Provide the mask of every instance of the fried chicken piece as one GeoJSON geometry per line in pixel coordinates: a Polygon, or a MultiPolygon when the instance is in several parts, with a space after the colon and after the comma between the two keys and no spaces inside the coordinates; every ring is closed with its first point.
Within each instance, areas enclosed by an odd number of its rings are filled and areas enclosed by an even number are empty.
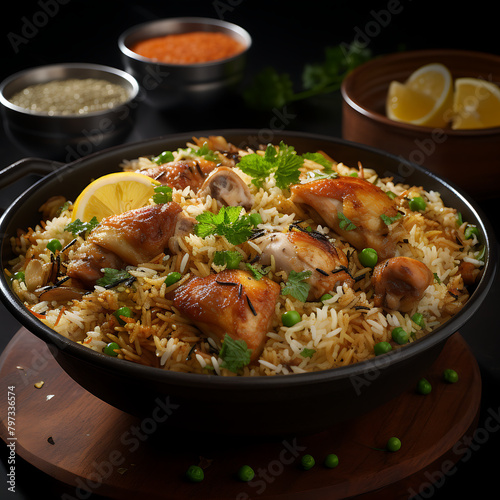
{"type": "Polygon", "coordinates": [[[199,191],[199,196],[205,196],[208,194],[213,198],[217,200],[221,206],[243,206],[248,212],[253,204],[253,197],[247,185],[240,176],[237,175],[232,168],[226,167],[219,167],[212,172],[204,182],[199,191]]]}
{"type": "Polygon", "coordinates": [[[207,177],[217,166],[214,162],[202,159],[196,160],[182,160],[173,162],[169,162],[164,164],[146,169],[135,171],[158,181],[163,185],[182,190],[188,186],[195,192],[198,191],[207,177]]]}
{"type": "Polygon", "coordinates": [[[346,283],[351,287],[354,281],[347,271],[348,261],[343,251],[337,249],[322,235],[318,233],[314,234],[300,231],[290,231],[286,233],[272,233],[254,241],[262,251],[258,261],[265,266],[271,265],[271,255],[274,259],[276,271],[284,271],[288,273],[292,270],[296,272],[311,271],[311,276],[305,281],[311,285],[308,296],[308,300],[317,300],[324,294],[333,290],[339,285],[346,283]]]}
{"type": "Polygon", "coordinates": [[[375,292],[374,302],[377,307],[386,307],[393,310],[398,310],[402,312],[408,312],[419,302],[428,286],[432,284],[433,280],[433,274],[425,264],[415,259],[408,257],[401,256],[390,258],[377,264],[374,269],[372,277],[372,282],[374,286],[375,292]]]}
{"type": "Polygon", "coordinates": [[[291,200],[302,208],[318,223],[325,224],[359,250],[368,247],[374,248],[382,260],[395,255],[396,243],[381,216],[393,217],[398,214],[396,203],[387,196],[385,192],[373,184],[361,178],[343,176],[333,179],[321,179],[291,186],[291,200]]]}
{"type": "Polygon", "coordinates": [[[252,350],[251,361],[255,361],[261,353],[275,312],[275,304],[280,293],[280,285],[265,277],[257,281],[250,272],[239,270],[225,270],[217,274],[211,274],[204,278],[197,277],[176,289],[173,300],[175,306],[183,316],[189,319],[206,335],[219,340],[223,340],[226,333],[235,340],[242,340],[246,342],[248,348],[252,350]]]}
{"type": "Polygon", "coordinates": [[[164,204],[152,205],[129,211],[103,219],[99,225],[90,233],[85,242],[78,250],[74,259],[68,264],[67,275],[80,281],[89,288],[104,274],[100,271],[104,268],[122,269],[127,265],[136,265],[147,262],[168,249],[172,254],[176,249],[176,235],[186,233],[186,219],[179,204],[172,202],[164,204]]]}

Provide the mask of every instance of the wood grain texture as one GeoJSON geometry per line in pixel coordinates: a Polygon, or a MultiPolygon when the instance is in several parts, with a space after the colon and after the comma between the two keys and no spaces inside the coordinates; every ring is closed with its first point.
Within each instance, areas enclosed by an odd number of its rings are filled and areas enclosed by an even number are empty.
{"type": "MultiPolygon", "coordinates": [[[[148,418],[138,419],[112,407],[91,395],[69,378],[56,362],[45,344],[25,329],[20,329],[0,358],[0,376],[2,392],[14,384],[16,396],[16,453],[36,467],[57,479],[75,487],[75,498],[84,498],[87,490],[121,500],[143,497],[150,499],[174,499],[197,498],[224,500],[253,498],[299,500],[348,498],[357,496],[361,499],[395,498],[418,489],[433,476],[438,480],[440,471],[458,462],[465,451],[464,435],[472,435],[476,425],[481,395],[481,379],[477,363],[462,337],[457,333],[450,338],[438,359],[425,376],[434,388],[428,396],[419,395],[412,389],[358,419],[340,424],[313,435],[288,435],[281,438],[243,439],[218,437],[216,429],[205,429],[201,407],[198,426],[187,435],[170,426],[168,417],[176,408],[164,400],[148,418]],[[205,480],[197,484],[188,483],[183,476],[191,464],[204,466],[205,480]],[[250,483],[242,483],[236,476],[239,466],[249,464],[257,474],[250,483]],[[299,467],[300,457],[308,452],[316,459],[316,466],[306,472],[299,467]],[[456,385],[442,381],[442,370],[453,367],[460,375],[456,385]],[[400,438],[403,447],[397,452],[384,451],[386,441],[393,436],[400,438]],[[329,453],[337,453],[340,463],[336,469],[327,469],[322,462],[329,453]],[[34,383],[45,382],[38,390],[34,383]]],[[[0,399],[0,436],[7,442],[7,397],[0,399]]],[[[227,419],[239,418],[228,414],[227,419]]]]}

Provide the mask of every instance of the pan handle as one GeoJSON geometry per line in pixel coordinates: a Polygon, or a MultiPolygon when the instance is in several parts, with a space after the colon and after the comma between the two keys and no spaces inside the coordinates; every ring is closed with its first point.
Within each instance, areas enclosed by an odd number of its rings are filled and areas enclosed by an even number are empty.
{"type": "Polygon", "coordinates": [[[63,163],[51,160],[38,158],[33,158],[29,157],[20,160],[1,170],[0,171],[0,189],[2,189],[9,186],[15,182],[30,175],[44,176],[50,173],[64,165],[63,163]]]}

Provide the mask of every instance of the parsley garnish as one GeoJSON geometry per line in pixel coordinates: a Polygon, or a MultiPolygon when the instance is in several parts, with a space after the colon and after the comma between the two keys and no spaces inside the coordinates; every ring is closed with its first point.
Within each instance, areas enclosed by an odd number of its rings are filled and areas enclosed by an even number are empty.
{"type": "Polygon", "coordinates": [[[250,363],[251,355],[251,351],[244,340],[234,340],[226,333],[218,356],[223,360],[222,368],[225,368],[235,373],[242,368],[250,363]]]}
{"type": "Polygon", "coordinates": [[[303,90],[295,93],[290,73],[278,73],[273,67],[267,67],[257,74],[250,86],[244,91],[243,96],[248,107],[267,111],[277,108],[282,108],[287,104],[291,102],[305,99],[315,95],[333,92],[339,89],[343,79],[355,67],[368,60],[371,56],[370,50],[366,48],[364,44],[354,42],[349,45],[345,43],[335,46],[326,48],[324,62],[305,65],[302,72],[302,80],[303,90]]]}
{"type": "Polygon", "coordinates": [[[303,158],[299,155],[297,155],[294,148],[285,144],[281,140],[278,150],[271,144],[268,145],[263,156],[255,153],[243,156],[237,166],[245,173],[253,177],[252,183],[259,188],[268,176],[269,177],[274,172],[277,186],[282,189],[287,189],[290,185],[298,182],[300,174],[300,168],[303,163],[303,158]]]}
{"type": "Polygon", "coordinates": [[[111,268],[103,268],[104,276],[98,279],[96,282],[97,285],[107,288],[111,288],[120,284],[127,281],[132,281],[136,279],[125,270],[119,270],[111,268]]]}
{"type": "Polygon", "coordinates": [[[253,224],[250,219],[250,215],[247,214],[240,216],[243,207],[237,206],[224,207],[223,205],[217,214],[210,212],[204,212],[196,217],[198,223],[194,227],[194,233],[199,237],[204,238],[210,235],[217,235],[224,236],[231,244],[236,245],[240,244],[248,240],[253,233],[253,224]]]}
{"type": "Polygon", "coordinates": [[[263,269],[258,269],[254,266],[249,263],[245,264],[247,268],[253,275],[253,276],[256,280],[260,280],[264,275],[268,273],[271,267],[269,265],[267,268],[263,269]]]}
{"type": "Polygon", "coordinates": [[[216,162],[220,159],[219,158],[215,152],[209,149],[207,142],[204,142],[202,146],[198,149],[197,154],[205,159],[205,160],[210,161],[216,162]]]}
{"type": "Polygon", "coordinates": [[[168,202],[172,201],[172,196],[173,190],[170,186],[162,185],[160,186],[155,186],[154,189],[153,201],[157,204],[167,203],[168,202]]]}
{"type": "Polygon", "coordinates": [[[355,229],[358,227],[341,212],[338,212],[339,225],[340,229],[347,230],[345,231],[350,231],[355,229]]]}
{"type": "Polygon", "coordinates": [[[100,224],[95,216],[88,222],[83,222],[79,219],[77,219],[65,227],[64,230],[69,232],[74,235],[78,235],[82,233],[86,233],[87,234],[100,224]]]}
{"type": "Polygon", "coordinates": [[[298,272],[291,270],[288,276],[288,279],[286,284],[282,291],[282,295],[290,295],[295,298],[303,302],[305,302],[307,299],[311,285],[305,282],[311,275],[313,273],[310,271],[304,271],[298,272]]]}
{"type": "Polygon", "coordinates": [[[301,356],[305,358],[310,357],[308,358],[312,358],[312,357],[316,351],[317,350],[312,349],[304,348],[300,353],[301,356]]]}
{"type": "Polygon", "coordinates": [[[152,162],[158,165],[161,165],[174,161],[174,156],[172,152],[170,151],[164,151],[159,155],[150,159],[152,162]]]}
{"type": "Polygon", "coordinates": [[[402,217],[402,215],[399,211],[395,216],[391,217],[388,216],[384,214],[380,215],[380,217],[384,223],[388,226],[390,225],[402,217]]]}

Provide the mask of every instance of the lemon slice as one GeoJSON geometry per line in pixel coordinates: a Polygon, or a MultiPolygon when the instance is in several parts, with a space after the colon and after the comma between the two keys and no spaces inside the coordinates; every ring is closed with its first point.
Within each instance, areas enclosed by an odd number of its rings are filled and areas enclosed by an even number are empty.
{"type": "Polygon", "coordinates": [[[394,120],[422,126],[443,127],[450,121],[453,102],[453,82],[452,75],[446,67],[439,63],[433,63],[421,67],[411,74],[405,83],[391,82],[386,102],[386,112],[388,117],[394,120]]]}
{"type": "Polygon", "coordinates": [[[123,213],[127,211],[145,206],[154,193],[154,187],[160,183],[142,174],[133,172],[119,172],[103,176],[90,183],[80,194],[75,201],[72,214],[72,221],[79,219],[84,222],[89,222],[94,216],[100,221],[106,217],[123,213]]]}
{"type": "Polygon", "coordinates": [[[453,107],[454,115],[452,123],[452,129],[472,129],[493,127],[500,126],[500,88],[496,85],[490,82],[474,78],[458,78],[455,82],[455,91],[453,107]]]}

